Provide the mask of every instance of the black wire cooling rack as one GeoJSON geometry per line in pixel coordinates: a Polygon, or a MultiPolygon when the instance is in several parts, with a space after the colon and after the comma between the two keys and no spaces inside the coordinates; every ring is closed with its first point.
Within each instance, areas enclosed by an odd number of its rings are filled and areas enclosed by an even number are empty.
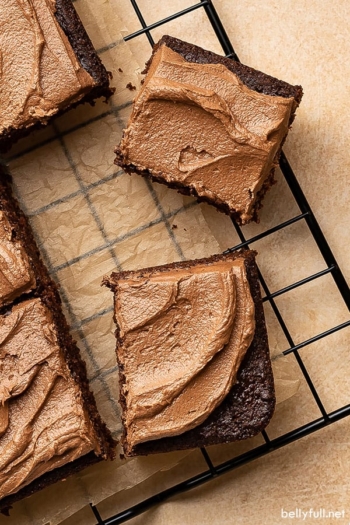
{"type": "MultiPolygon", "coordinates": [[[[299,221],[304,221],[313,237],[324,260],[326,268],[275,292],[271,293],[263,276],[259,274],[261,285],[265,294],[264,300],[269,302],[290,347],[283,352],[284,355],[293,353],[315,401],[321,413],[320,417],[274,439],[270,439],[265,431],[261,432],[265,443],[247,452],[216,466],[211,461],[209,452],[202,447],[201,451],[208,467],[205,471],[195,476],[152,496],[134,506],[111,517],[103,520],[99,512],[98,507],[91,505],[91,509],[95,516],[99,525],[114,525],[125,522],[174,495],[187,491],[269,453],[350,415],[350,403],[329,413],[325,408],[316,389],[309,375],[299,351],[302,348],[349,326],[350,320],[331,328],[297,344],[295,344],[282,315],[275,301],[276,297],[317,279],[327,274],[331,274],[339,292],[348,309],[350,309],[350,290],[340,269],[287,159],[283,153],[280,160],[280,168],[298,206],[300,213],[292,218],[269,229],[251,238],[246,239],[241,228],[234,223],[235,228],[241,243],[226,251],[232,251],[251,244],[299,221]]],[[[147,26],[142,12],[135,0],[130,0],[142,27],[140,30],[126,36],[123,40],[127,41],[146,35],[151,46],[155,45],[150,31],[195,10],[204,10],[226,56],[239,61],[220,19],[211,0],[203,0],[187,8],[168,17],[147,26]]]]}

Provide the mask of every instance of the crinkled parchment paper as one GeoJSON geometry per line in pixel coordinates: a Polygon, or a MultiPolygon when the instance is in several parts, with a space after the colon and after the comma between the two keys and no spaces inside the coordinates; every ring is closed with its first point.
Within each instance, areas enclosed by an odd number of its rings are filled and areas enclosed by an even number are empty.
{"type": "MultiPolygon", "coordinates": [[[[128,0],[76,0],[75,5],[94,44],[108,70],[112,72],[116,92],[108,104],[98,100],[95,106],[82,106],[57,119],[54,124],[17,144],[7,158],[14,181],[15,191],[33,227],[44,258],[54,278],[60,283],[64,309],[87,364],[89,377],[101,413],[116,437],[120,436],[121,426],[118,402],[118,377],[116,367],[114,329],[112,318],[112,293],[100,285],[103,276],[116,269],[133,269],[218,253],[239,242],[230,220],[209,206],[198,204],[193,200],[157,184],[153,185],[140,177],[126,175],[114,165],[114,147],[118,142],[128,117],[135,88],[139,88],[144,60],[150,55],[150,48],[145,36],[128,44],[123,41],[123,36],[140,28],[128,0]]],[[[106,517],[163,487],[165,478],[173,483],[207,468],[203,458],[195,451],[159,455],[125,461],[118,458],[112,463],[100,463],[15,505],[9,519],[0,518],[0,522],[18,525],[72,523],[95,523],[96,519],[87,505],[100,503],[106,517]]],[[[280,354],[287,345],[272,313],[267,308],[267,315],[278,402],[285,401],[298,391],[300,375],[293,362],[280,354]]],[[[201,46],[219,51],[217,41],[200,11],[195,22],[203,24],[201,46]]],[[[221,459],[223,449],[232,454],[233,448],[238,452],[257,443],[251,439],[249,443],[213,448],[212,453],[221,459]]],[[[188,40],[192,24],[190,17],[181,27],[184,34],[170,26],[165,30],[188,40]]],[[[268,228],[275,220],[279,201],[270,203],[275,214],[265,215],[263,228],[268,228]]],[[[172,2],[172,12],[191,2],[172,2]]],[[[158,38],[162,31],[158,29],[154,36],[158,38]]]]}

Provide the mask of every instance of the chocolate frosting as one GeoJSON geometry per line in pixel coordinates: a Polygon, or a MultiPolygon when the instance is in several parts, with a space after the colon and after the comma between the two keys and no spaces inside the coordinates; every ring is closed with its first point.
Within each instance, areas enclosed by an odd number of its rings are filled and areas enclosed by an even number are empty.
{"type": "Polygon", "coordinates": [[[231,211],[240,213],[242,224],[252,218],[252,208],[258,192],[272,168],[276,154],[287,132],[294,99],[263,94],[252,90],[222,64],[201,64],[188,62],[180,55],[163,44],[155,52],[142,88],[135,100],[132,114],[120,145],[125,164],[133,164],[170,183],[179,182],[194,189],[198,195],[228,205],[231,211]]]}
{"type": "Polygon", "coordinates": [[[243,258],[183,269],[179,268],[149,275],[143,273],[117,282],[115,312],[121,343],[118,354],[124,377],[123,392],[125,399],[124,423],[128,449],[142,442],[180,434],[200,424],[222,401],[233,385],[241,362],[252,341],[255,327],[254,308],[243,258]]]}
{"type": "Polygon", "coordinates": [[[13,307],[11,314],[0,317],[0,499],[17,491],[45,473],[85,454],[94,449],[99,450],[94,432],[82,405],[81,394],[79,388],[71,376],[58,345],[57,337],[51,314],[39,299],[32,299],[13,307]]]}
{"type": "Polygon", "coordinates": [[[10,128],[27,127],[39,121],[43,123],[60,110],[72,103],[79,101],[94,84],[93,78],[82,68],[73,51],[66,36],[55,19],[55,2],[51,0],[0,0],[0,134],[10,128]]]}
{"type": "Polygon", "coordinates": [[[20,242],[16,241],[14,237],[13,230],[4,213],[0,210],[0,306],[3,306],[22,294],[30,291],[35,287],[36,283],[35,277],[29,262],[28,257],[23,248],[20,242]]]}

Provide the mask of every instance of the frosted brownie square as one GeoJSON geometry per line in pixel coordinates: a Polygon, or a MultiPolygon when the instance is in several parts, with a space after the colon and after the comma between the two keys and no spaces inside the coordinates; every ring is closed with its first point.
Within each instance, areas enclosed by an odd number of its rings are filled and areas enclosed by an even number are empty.
{"type": "Polygon", "coordinates": [[[109,76],[98,56],[70,0],[0,0],[0,36],[1,64],[0,87],[1,91],[0,104],[0,150],[4,151],[10,148],[13,143],[33,129],[46,124],[54,116],[80,103],[92,101],[100,96],[109,97],[113,92],[109,86],[109,76]]]}
{"type": "Polygon", "coordinates": [[[146,65],[144,82],[134,101],[132,113],[120,144],[116,149],[116,163],[129,173],[135,172],[214,205],[220,210],[228,214],[241,224],[258,219],[258,212],[264,195],[274,182],[274,171],[279,159],[281,149],[302,96],[301,86],[293,86],[232,60],[169,36],[164,36],[154,48],[151,58],[146,65]]]}
{"type": "Polygon", "coordinates": [[[104,283],[114,292],[114,318],[116,323],[117,353],[120,377],[120,401],[123,413],[124,434],[122,440],[125,456],[141,455],[235,441],[254,436],[266,426],[273,414],[275,403],[274,388],[266,330],[255,261],[255,252],[246,250],[226,255],[219,255],[204,259],[177,263],[134,271],[119,272],[105,278],[104,283]]]}
{"type": "Polygon", "coordinates": [[[42,261],[28,222],[11,193],[10,179],[0,166],[0,400],[0,511],[6,512],[13,503],[56,481],[64,479],[70,474],[102,459],[113,458],[115,453],[115,442],[98,413],[94,397],[89,387],[85,364],[81,359],[79,349],[70,334],[66,320],[62,312],[61,303],[57,288],[42,261]]]}

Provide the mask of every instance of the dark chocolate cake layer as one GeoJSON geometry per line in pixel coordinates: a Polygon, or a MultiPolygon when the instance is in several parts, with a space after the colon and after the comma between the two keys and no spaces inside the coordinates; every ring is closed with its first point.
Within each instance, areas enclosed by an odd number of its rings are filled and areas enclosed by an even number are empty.
{"type": "MultiPolygon", "coordinates": [[[[34,130],[39,129],[47,124],[50,119],[58,116],[68,110],[86,102],[93,104],[95,99],[102,97],[109,98],[115,90],[109,86],[111,74],[107,72],[96,52],[90,40],[73,5],[71,0],[56,0],[54,3],[54,15],[57,22],[67,38],[78,62],[85,72],[90,75],[91,79],[90,85],[85,87],[82,91],[80,98],[76,100],[77,97],[71,97],[67,94],[66,99],[62,98],[57,106],[47,111],[42,111],[40,116],[28,122],[23,121],[18,125],[8,125],[0,134],[0,152],[5,152],[9,150],[14,143],[34,130]]],[[[34,15],[33,20],[37,20],[34,15]]],[[[30,42],[27,43],[29,48],[30,42]]],[[[58,85],[59,88],[63,86],[58,85]]]]}
{"type": "Polygon", "coordinates": [[[12,194],[11,185],[11,179],[1,166],[0,169],[0,209],[6,216],[12,228],[14,237],[20,241],[29,258],[30,263],[36,278],[36,286],[31,293],[16,299],[12,304],[3,307],[0,312],[4,319],[11,314],[12,310],[31,300],[40,300],[50,313],[52,325],[56,335],[60,353],[80,393],[83,410],[87,415],[99,448],[99,454],[92,451],[66,464],[44,474],[17,492],[9,495],[0,500],[0,510],[4,511],[15,502],[58,480],[65,479],[68,475],[102,459],[113,459],[115,454],[115,443],[110,432],[99,415],[94,397],[90,389],[87,377],[86,366],[80,355],[78,347],[70,334],[68,325],[62,311],[61,302],[56,283],[50,277],[47,269],[43,263],[30,226],[26,218],[12,194]]]}
{"type": "MultiPolygon", "coordinates": [[[[155,46],[151,58],[147,63],[144,71],[145,75],[150,72],[153,59],[160,48],[165,46],[179,55],[189,64],[213,64],[223,66],[236,75],[245,86],[254,92],[274,97],[282,97],[292,101],[290,113],[285,125],[285,130],[281,128],[281,135],[274,146],[274,155],[268,163],[268,172],[264,175],[256,190],[252,191],[247,181],[252,200],[249,211],[245,211],[241,205],[235,207],[227,195],[234,195],[236,189],[245,200],[244,193],[248,191],[244,186],[244,182],[251,171],[248,165],[255,156],[255,151],[253,147],[250,154],[240,151],[239,156],[246,155],[245,161],[238,159],[240,163],[236,170],[242,171],[242,180],[239,184],[240,190],[232,181],[232,193],[217,192],[211,187],[209,182],[203,184],[203,179],[200,173],[197,180],[191,175],[190,180],[175,171],[167,172],[167,168],[163,162],[161,169],[150,166],[147,160],[142,160],[141,155],[136,155],[137,160],[134,159],[136,150],[142,147],[139,140],[139,146],[133,144],[131,154],[129,140],[133,120],[129,121],[128,127],[120,145],[115,149],[116,157],[115,163],[120,166],[128,173],[135,173],[172,188],[176,189],[181,193],[196,197],[198,201],[202,201],[214,205],[221,211],[229,215],[240,224],[244,224],[252,220],[258,221],[258,212],[262,205],[263,198],[268,189],[275,183],[274,174],[287,133],[295,117],[295,112],[301,100],[303,92],[301,86],[294,86],[230,59],[169,36],[163,36],[155,46]]],[[[196,160],[203,162],[206,147],[201,139],[198,141],[199,149],[187,145],[179,154],[179,163],[183,162],[181,156],[186,152],[192,155],[192,164],[196,160]]],[[[218,166],[213,164],[212,172],[214,178],[221,177],[221,183],[215,183],[217,187],[231,185],[231,176],[226,176],[225,171],[218,166]]],[[[178,125],[178,119],[175,113],[168,120],[169,146],[172,142],[178,125]]],[[[148,138],[154,134],[147,128],[144,139],[148,151],[158,151],[156,144],[152,142],[154,138],[148,138]]],[[[191,127],[191,116],[194,112],[193,107],[188,112],[186,127],[191,127]]],[[[173,78],[169,76],[168,80],[179,82],[179,76],[176,69],[173,78]]],[[[203,137],[206,133],[210,139],[212,131],[210,127],[203,129],[203,137]]],[[[140,106],[135,116],[135,122],[139,127],[140,111],[140,106]]],[[[272,137],[276,130],[270,130],[267,137],[272,137]]],[[[147,118],[151,118],[151,109],[147,109],[147,118]]],[[[219,148],[218,158],[223,155],[223,149],[219,148]]],[[[151,94],[152,104],[158,95],[151,94]]],[[[179,104],[179,94],[173,104],[179,104]]],[[[189,105],[196,105],[190,97],[189,105]]],[[[165,98],[163,86],[163,92],[158,98],[165,98]]],[[[181,167],[180,171],[185,172],[187,168],[181,167]]],[[[206,173],[207,182],[210,176],[206,173]]],[[[241,142],[241,135],[237,143],[241,142]]],[[[185,89],[186,82],[182,84],[185,89]]],[[[204,82],[200,85],[203,89],[204,82]]],[[[160,75],[164,75],[163,69],[160,75]]],[[[251,115],[255,115],[253,109],[251,115]]],[[[170,96],[168,92],[166,97],[170,96]]]]}
{"type": "MultiPolygon", "coordinates": [[[[253,340],[242,362],[237,376],[237,380],[224,400],[209,416],[206,420],[195,428],[176,436],[152,440],[138,444],[130,451],[125,441],[127,437],[124,433],[124,450],[127,455],[145,455],[162,452],[206,446],[214,444],[225,443],[249,438],[254,436],[264,429],[271,419],[275,406],[274,385],[263,309],[254,252],[243,250],[224,256],[217,255],[206,259],[171,264],[160,267],[150,268],[144,270],[147,275],[177,268],[189,268],[204,264],[210,264],[214,262],[244,257],[246,270],[251,293],[255,307],[255,320],[256,326],[253,340]]],[[[132,277],[134,273],[139,275],[143,271],[133,272],[127,271],[113,274],[103,282],[116,293],[118,280],[132,277]]],[[[120,366],[120,401],[123,411],[127,408],[123,390],[125,379],[122,366],[120,366]]],[[[118,356],[118,346],[123,344],[123,339],[120,335],[118,324],[116,333],[117,341],[117,358],[118,356]]],[[[211,302],[208,297],[208,307],[211,302]]]]}
{"type": "Polygon", "coordinates": [[[73,5],[71,0],[56,0],[56,9],[55,16],[61,27],[67,36],[72,47],[79,61],[86,71],[92,76],[96,83],[96,87],[85,97],[84,101],[91,101],[95,98],[102,96],[109,97],[113,92],[109,86],[110,75],[106,70],[97,54],[73,5]]]}

